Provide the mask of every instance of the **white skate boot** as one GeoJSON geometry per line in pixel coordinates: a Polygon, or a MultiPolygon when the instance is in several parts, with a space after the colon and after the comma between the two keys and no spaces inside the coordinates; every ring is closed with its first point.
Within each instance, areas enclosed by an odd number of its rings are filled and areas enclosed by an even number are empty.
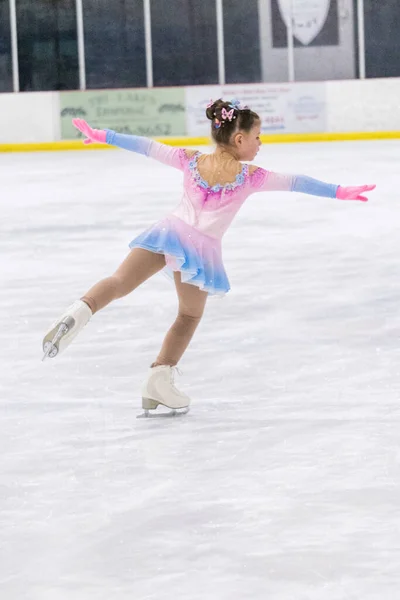
{"type": "Polygon", "coordinates": [[[190,398],[185,394],[177,389],[174,385],[174,370],[177,368],[166,365],[162,365],[151,368],[147,378],[142,387],[142,406],[145,411],[145,416],[149,416],[149,410],[155,410],[159,404],[172,409],[172,414],[176,414],[176,410],[184,413],[188,412],[190,403],[190,398]]]}
{"type": "Polygon", "coordinates": [[[44,338],[43,343],[43,350],[44,352],[43,361],[48,357],[52,358],[63,351],[72,341],[83,327],[85,326],[92,316],[92,312],[88,305],[80,300],[72,304],[58,320],[54,322],[44,338]]]}

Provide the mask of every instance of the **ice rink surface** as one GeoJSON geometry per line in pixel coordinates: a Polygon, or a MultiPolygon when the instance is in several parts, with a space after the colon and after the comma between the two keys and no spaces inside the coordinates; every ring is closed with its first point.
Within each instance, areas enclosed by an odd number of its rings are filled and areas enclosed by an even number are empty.
{"type": "Polygon", "coordinates": [[[180,418],[138,420],[141,382],[177,312],[174,286],[159,274],[131,295],[99,312],[65,354],[41,364],[41,340],[50,322],[97,280],[112,273],[127,253],[129,240],[175,207],[181,195],[181,172],[124,151],[0,155],[1,186],[0,243],[1,284],[0,305],[0,595],[2,600],[354,600],[398,600],[400,596],[400,169],[400,141],[265,146],[257,160],[258,165],[275,171],[304,174],[341,185],[378,184],[367,204],[280,193],[251,195],[224,238],[224,261],[233,289],[224,299],[210,299],[201,325],[180,366],[184,374],[176,384],[193,397],[192,412],[180,418]]]}

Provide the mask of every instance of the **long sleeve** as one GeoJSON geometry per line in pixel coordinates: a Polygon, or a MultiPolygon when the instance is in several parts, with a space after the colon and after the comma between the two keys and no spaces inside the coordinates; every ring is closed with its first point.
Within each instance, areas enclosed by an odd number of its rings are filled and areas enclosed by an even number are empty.
{"type": "Polygon", "coordinates": [[[157,142],[148,138],[140,136],[121,134],[111,130],[106,130],[106,144],[117,146],[120,148],[141,154],[152,158],[167,165],[183,171],[183,159],[184,151],[182,148],[178,148],[157,142]]]}
{"type": "Polygon", "coordinates": [[[271,191],[282,191],[297,192],[321,197],[336,198],[338,185],[326,183],[303,175],[293,175],[277,173],[258,168],[250,176],[251,186],[253,192],[271,191]]]}

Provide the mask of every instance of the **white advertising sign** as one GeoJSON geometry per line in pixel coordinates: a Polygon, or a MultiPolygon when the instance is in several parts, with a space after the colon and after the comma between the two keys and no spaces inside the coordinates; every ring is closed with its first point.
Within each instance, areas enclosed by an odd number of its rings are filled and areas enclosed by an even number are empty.
{"type": "Polygon", "coordinates": [[[212,86],[198,86],[186,88],[186,105],[187,135],[193,137],[210,135],[210,123],[205,114],[207,104],[212,99],[222,98],[227,100],[238,99],[242,105],[246,105],[260,115],[263,134],[321,132],[326,131],[326,111],[325,84],[320,82],[314,83],[278,84],[255,84],[212,86]]]}

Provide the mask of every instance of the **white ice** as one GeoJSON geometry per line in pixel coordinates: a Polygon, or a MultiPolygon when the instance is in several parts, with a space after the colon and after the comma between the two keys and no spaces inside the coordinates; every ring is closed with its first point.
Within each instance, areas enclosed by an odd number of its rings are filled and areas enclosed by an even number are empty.
{"type": "Polygon", "coordinates": [[[369,203],[347,202],[290,194],[262,194],[249,197],[225,238],[224,261],[233,288],[224,300],[210,300],[203,321],[181,364],[183,375],[177,383],[193,397],[192,412],[182,418],[139,420],[141,382],[175,316],[176,300],[173,286],[160,274],[131,295],[99,312],[64,355],[41,364],[41,341],[47,327],[60,312],[99,279],[111,273],[128,252],[128,241],[175,206],[181,191],[181,173],[124,151],[0,155],[1,187],[0,244],[1,283],[0,306],[0,596],[2,600],[394,600],[400,598],[400,451],[399,447],[400,401],[400,141],[265,146],[257,162],[272,170],[307,174],[332,183],[352,184],[377,183],[369,203]]]}

